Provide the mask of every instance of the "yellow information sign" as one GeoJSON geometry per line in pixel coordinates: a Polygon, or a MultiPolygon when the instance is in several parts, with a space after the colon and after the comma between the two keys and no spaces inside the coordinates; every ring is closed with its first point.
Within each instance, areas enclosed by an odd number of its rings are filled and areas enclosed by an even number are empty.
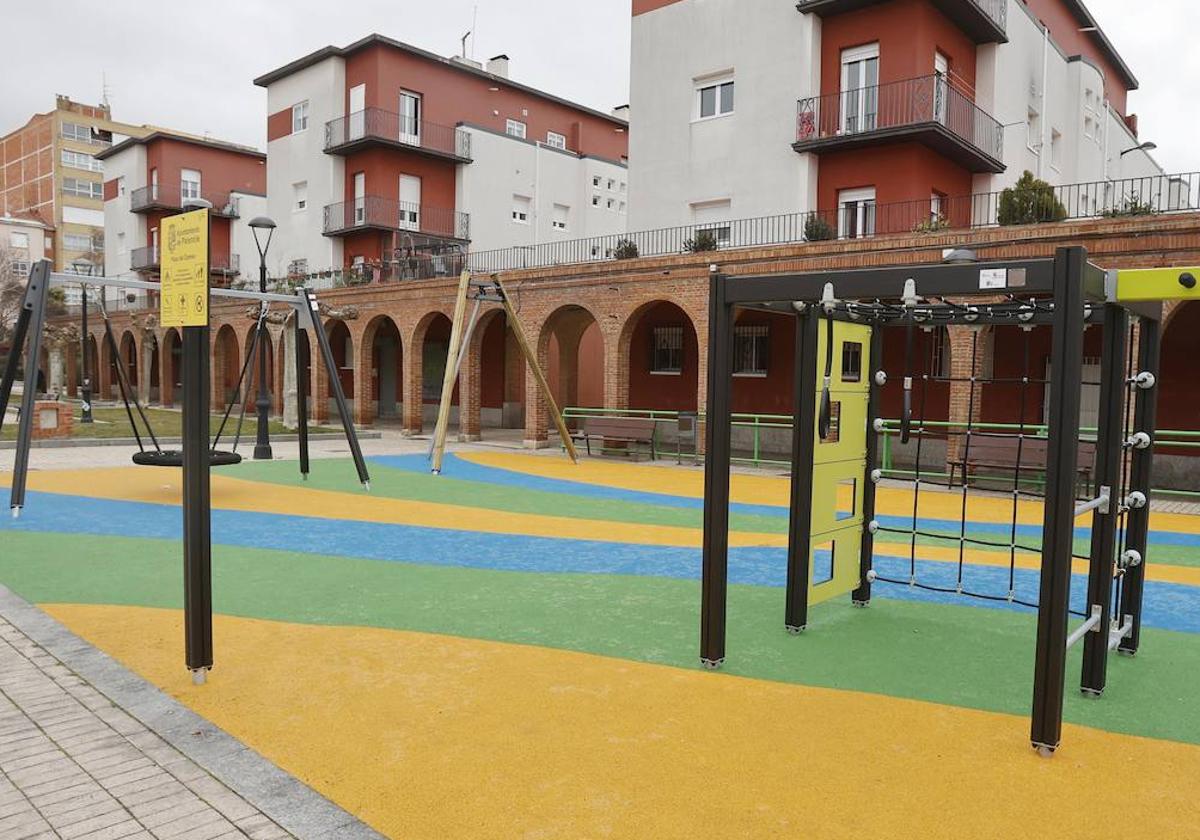
{"type": "Polygon", "coordinates": [[[160,232],[161,264],[160,322],[163,327],[207,326],[209,321],[209,209],[201,209],[162,219],[160,232]]]}

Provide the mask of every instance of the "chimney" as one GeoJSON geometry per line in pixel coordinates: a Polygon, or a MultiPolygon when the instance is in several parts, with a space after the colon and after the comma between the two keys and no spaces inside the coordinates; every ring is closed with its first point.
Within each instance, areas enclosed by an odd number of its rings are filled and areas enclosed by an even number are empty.
{"type": "Polygon", "coordinates": [[[625,104],[623,105],[614,107],[611,112],[612,116],[625,121],[628,122],[630,117],[630,104],[625,104]]]}
{"type": "Polygon", "coordinates": [[[1133,135],[1135,139],[1138,137],[1138,118],[1137,114],[1130,114],[1124,117],[1124,120],[1127,126],[1133,135]]]}
{"type": "Polygon", "coordinates": [[[506,79],[509,77],[509,55],[501,54],[488,59],[486,66],[487,72],[506,79]]]}

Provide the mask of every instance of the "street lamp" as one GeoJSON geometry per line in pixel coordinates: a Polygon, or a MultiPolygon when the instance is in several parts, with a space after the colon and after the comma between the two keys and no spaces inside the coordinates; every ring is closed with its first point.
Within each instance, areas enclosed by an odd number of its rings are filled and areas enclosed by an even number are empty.
{"type": "MultiPolygon", "coordinates": [[[[88,346],[89,342],[88,325],[88,287],[85,282],[81,282],[81,310],[82,314],[81,335],[81,362],[83,370],[81,393],[81,423],[93,423],[92,400],[88,346]]],[[[81,275],[92,276],[94,267],[91,261],[83,259],[72,260],[72,267],[75,273],[81,275]]]]}
{"type": "Polygon", "coordinates": [[[1147,152],[1155,150],[1157,148],[1157,144],[1151,141],[1147,141],[1125,150],[1120,153],[1119,157],[1123,157],[1127,154],[1138,151],[1143,151],[1147,152]]]}
{"type": "MultiPolygon", "coordinates": [[[[273,456],[268,431],[270,400],[267,390],[266,328],[264,319],[260,317],[258,327],[258,371],[259,385],[256,401],[257,417],[257,438],[253,456],[255,460],[271,460],[273,456]]],[[[259,290],[264,294],[267,290],[267,269],[266,256],[277,223],[265,216],[257,216],[249,222],[260,258],[259,275],[259,290]],[[265,242],[259,237],[265,235],[265,242]]]]}

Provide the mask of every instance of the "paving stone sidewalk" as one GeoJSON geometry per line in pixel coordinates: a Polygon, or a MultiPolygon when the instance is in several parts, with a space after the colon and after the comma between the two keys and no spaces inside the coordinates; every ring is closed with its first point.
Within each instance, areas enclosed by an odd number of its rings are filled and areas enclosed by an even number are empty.
{"type": "Polygon", "coordinates": [[[63,628],[60,624],[0,586],[0,840],[55,838],[66,840],[203,840],[299,838],[379,838],[377,833],[63,628]],[[150,720],[158,732],[126,710],[150,720]],[[112,701],[116,694],[126,708],[112,701]]]}

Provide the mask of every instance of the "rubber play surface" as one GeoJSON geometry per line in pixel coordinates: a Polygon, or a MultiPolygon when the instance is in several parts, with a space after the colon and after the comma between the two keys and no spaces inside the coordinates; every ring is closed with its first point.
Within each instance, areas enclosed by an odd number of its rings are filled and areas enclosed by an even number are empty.
{"type": "MultiPolygon", "coordinates": [[[[880,584],[868,610],[839,599],[814,607],[808,632],[794,638],[782,629],[788,480],[777,475],[735,475],[732,483],[728,663],[718,674],[698,669],[701,469],[488,452],[448,456],[442,477],[430,476],[420,455],[371,458],[372,493],[362,492],[349,461],[316,461],[306,483],[291,462],[248,463],[213,474],[215,665],[208,686],[192,687],[183,663],[180,472],[140,468],[32,472],[23,516],[0,523],[0,581],[385,834],[400,837],[1084,837],[1106,829],[1132,837],[1186,837],[1200,824],[1200,805],[1186,779],[1200,778],[1200,517],[1154,514],[1142,646],[1137,658],[1110,657],[1108,690],[1098,701],[1078,695],[1079,649],[1069,659],[1063,748],[1053,760],[1038,759],[1027,745],[1035,615],[1021,606],[880,584]]],[[[959,494],[925,492],[918,507],[921,530],[914,568],[923,582],[953,585],[959,573],[959,494]]],[[[1023,551],[1010,572],[1008,547],[964,551],[963,579],[972,590],[1037,600],[1037,556],[1023,551]]],[[[970,498],[966,534],[1009,544],[1012,501],[980,495],[970,498]]],[[[914,567],[906,538],[881,533],[875,563],[881,574],[907,579],[914,567]]],[[[878,494],[881,523],[911,526],[912,491],[886,488],[878,494]]],[[[1041,506],[1030,500],[1017,509],[1017,542],[1039,546],[1041,506]]],[[[1078,566],[1072,603],[1082,609],[1085,579],[1078,566]]]]}

